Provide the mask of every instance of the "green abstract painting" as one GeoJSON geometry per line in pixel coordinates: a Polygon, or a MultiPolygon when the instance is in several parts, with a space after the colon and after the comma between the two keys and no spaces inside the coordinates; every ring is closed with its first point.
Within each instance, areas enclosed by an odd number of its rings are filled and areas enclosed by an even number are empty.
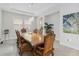
{"type": "Polygon", "coordinates": [[[79,34],[79,12],[76,13],[73,13],[66,15],[63,16],[63,29],[64,33],[79,34]]]}

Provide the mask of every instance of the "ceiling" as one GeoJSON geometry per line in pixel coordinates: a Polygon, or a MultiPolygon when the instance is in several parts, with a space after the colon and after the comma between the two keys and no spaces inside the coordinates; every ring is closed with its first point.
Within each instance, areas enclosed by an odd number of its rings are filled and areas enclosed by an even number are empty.
{"type": "Polygon", "coordinates": [[[54,3],[0,3],[0,8],[2,8],[4,10],[17,12],[31,15],[36,15],[46,11],[52,7],[52,8],[56,6],[58,4],[54,3]]]}

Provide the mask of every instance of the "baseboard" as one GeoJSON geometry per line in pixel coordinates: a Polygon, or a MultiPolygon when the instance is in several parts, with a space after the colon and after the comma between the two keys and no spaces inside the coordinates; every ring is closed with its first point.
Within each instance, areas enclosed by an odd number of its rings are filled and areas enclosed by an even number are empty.
{"type": "Polygon", "coordinates": [[[67,44],[63,43],[65,42],[60,42],[60,44],[73,49],[78,50],[79,50],[79,47],[74,46],[67,44]]]}

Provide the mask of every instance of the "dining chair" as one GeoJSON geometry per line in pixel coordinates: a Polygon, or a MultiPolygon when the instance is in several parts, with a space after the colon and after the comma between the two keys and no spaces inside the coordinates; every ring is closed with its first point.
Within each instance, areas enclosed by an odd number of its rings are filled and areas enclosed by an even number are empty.
{"type": "Polygon", "coordinates": [[[54,48],[53,47],[55,39],[55,35],[54,32],[49,32],[51,33],[47,33],[47,34],[44,38],[44,43],[42,44],[40,44],[34,47],[33,50],[33,55],[36,56],[36,55],[39,56],[48,56],[52,54],[53,56],[54,54],[54,48]]]}
{"type": "Polygon", "coordinates": [[[22,28],[21,31],[22,33],[26,33],[27,32],[25,28],[22,28]]]}
{"type": "Polygon", "coordinates": [[[32,52],[32,47],[31,43],[27,40],[26,40],[22,37],[20,37],[22,41],[21,40],[20,49],[20,54],[23,55],[23,54],[28,52],[32,52]]]}
{"type": "Polygon", "coordinates": [[[26,40],[21,36],[19,31],[16,31],[17,39],[17,46],[19,51],[19,55],[21,55],[21,56],[26,52],[31,52],[32,48],[32,47],[31,43],[27,40],[26,40]]]}
{"type": "Polygon", "coordinates": [[[20,32],[17,30],[15,30],[17,38],[17,48],[19,46],[20,40],[20,32]]]}

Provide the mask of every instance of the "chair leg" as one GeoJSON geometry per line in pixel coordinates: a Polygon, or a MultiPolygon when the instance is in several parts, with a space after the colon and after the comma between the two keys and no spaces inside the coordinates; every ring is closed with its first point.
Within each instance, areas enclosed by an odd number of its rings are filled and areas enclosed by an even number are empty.
{"type": "Polygon", "coordinates": [[[19,50],[19,55],[22,56],[22,53],[20,47],[19,50]]]}
{"type": "Polygon", "coordinates": [[[54,52],[52,52],[52,56],[54,56],[54,52]]]}
{"type": "Polygon", "coordinates": [[[36,56],[35,51],[32,51],[33,56],[36,56]]]}
{"type": "Polygon", "coordinates": [[[19,55],[22,56],[22,54],[23,53],[19,52],[19,55]]]}
{"type": "Polygon", "coordinates": [[[33,56],[36,56],[35,49],[37,47],[33,47],[32,52],[33,56]]]}

